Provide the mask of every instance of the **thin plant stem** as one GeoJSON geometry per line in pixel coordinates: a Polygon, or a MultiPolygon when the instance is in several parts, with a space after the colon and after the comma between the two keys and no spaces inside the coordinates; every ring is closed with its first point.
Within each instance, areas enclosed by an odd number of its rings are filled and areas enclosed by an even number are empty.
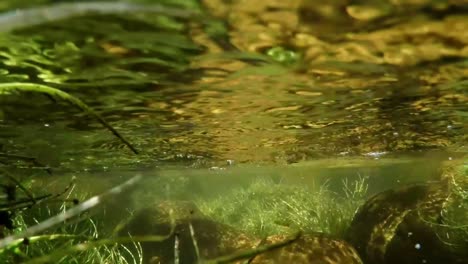
{"type": "Polygon", "coordinates": [[[0,94],[7,92],[17,91],[42,93],[50,96],[59,98],[66,101],[92,116],[100,122],[103,126],[109,130],[127,146],[130,150],[136,154],[138,154],[138,152],[134,146],[127,140],[115,129],[97,113],[91,108],[86,104],[78,98],[71,95],[61,90],[44,85],[31,83],[4,83],[0,85],[0,94]]]}
{"type": "Polygon", "coordinates": [[[24,192],[26,196],[28,196],[33,203],[36,203],[36,201],[33,194],[26,188],[12,175],[9,172],[2,168],[0,168],[0,170],[8,179],[14,183],[24,192]]]}

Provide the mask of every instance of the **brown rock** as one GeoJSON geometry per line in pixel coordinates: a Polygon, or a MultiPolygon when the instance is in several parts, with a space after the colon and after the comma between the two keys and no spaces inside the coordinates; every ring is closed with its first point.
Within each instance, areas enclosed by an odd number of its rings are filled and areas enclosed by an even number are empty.
{"type": "MultiPolygon", "coordinates": [[[[357,264],[362,262],[355,249],[351,245],[344,241],[330,238],[322,234],[306,234],[308,235],[303,235],[297,240],[291,244],[273,251],[267,252],[255,257],[251,263],[259,264],[282,263],[309,264],[307,263],[322,264],[357,264]]],[[[275,235],[267,238],[263,244],[269,244],[281,242],[286,239],[286,235],[275,235]]]]}
{"type": "Polygon", "coordinates": [[[162,235],[163,236],[170,233],[171,228],[170,211],[172,211],[172,217],[175,224],[175,232],[166,240],[159,242],[145,242],[141,243],[143,251],[144,263],[174,263],[175,249],[175,237],[178,236],[178,251],[180,263],[197,263],[197,257],[190,229],[190,224],[194,232],[194,237],[199,249],[200,258],[205,259],[209,259],[233,253],[239,250],[251,248],[254,244],[254,240],[248,236],[239,232],[228,226],[213,221],[203,215],[193,203],[189,202],[163,202],[153,207],[140,210],[131,221],[124,232],[125,234],[129,233],[134,236],[162,235]]]}
{"type": "Polygon", "coordinates": [[[444,237],[450,237],[449,233],[453,235],[457,233],[449,224],[447,217],[447,207],[454,202],[453,198],[455,194],[451,192],[452,187],[448,181],[444,181],[407,186],[394,190],[389,190],[378,194],[369,199],[360,209],[354,218],[347,235],[347,240],[354,245],[365,263],[376,264],[397,263],[401,264],[420,263],[466,263],[467,255],[463,247],[468,246],[465,241],[457,245],[443,241],[444,237]]]}

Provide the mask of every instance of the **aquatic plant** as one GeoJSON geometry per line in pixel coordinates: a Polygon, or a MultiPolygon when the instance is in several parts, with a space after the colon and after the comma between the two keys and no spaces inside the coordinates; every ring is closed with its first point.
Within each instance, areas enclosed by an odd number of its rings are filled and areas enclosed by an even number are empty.
{"type": "MultiPolygon", "coordinates": [[[[98,226],[95,219],[86,217],[84,213],[111,197],[121,194],[124,190],[138,182],[140,176],[136,176],[121,184],[114,187],[100,195],[94,196],[79,204],[77,199],[73,199],[75,205],[69,209],[68,202],[65,198],[59,207],[50,204],[40,207],[35,206],[43,199],[50,198],[46,201],[51,201],[59,195],[47,195],[43,198],[39,197],[35,198],[31,192],[18,183],[28,195],[32,201],[27,211],[21,210],[13,206],[17,201],[13,200],[2,207],[2,212],[12,212],[16,214],[11,216],[13,234],[0,239],[0,260],[7,262],[11,260],[20,260],[29,263],[59,262],[64,263],[83,263],[84,259],[95,263],[98,258],[102,264],[105,259],[115,259],[119,261],[112,263],[128,263],[123,256],[122,250],[130,255],[134,263],[140,263],[141,253],[138,243],[134,241],[132,237],[100,239],[99,230],[103,228],[98,226]],[[123,243],[132,243],[136,249],[137,257],[123,243]],[[83,256],[69,255],[77,252],[86,252],[83,256]],[[71,224],[67,221],[72,219],[76,221],[71,224]],[[31,219],[37,223],[31,226],[31,219]],[[57,225],[58,229],[52,229],[57,225]]],[[[165,237],[148,236],[139,240],[156,240],[165,239],[165,237]]],[[[70,191],[74,189],[67,188],[65,192],[70,191]]]]}
{"type": "MultiPolygon", "coordinates": [[[[19,239],[4,249],[0,250],[0,262],[7,263],[20,260],[26,263],[43,263],[47,261],[57,263],[132,263],[134,264],[141,263],[141,249],[138,242],[133,242],[125,244],[121,243],[98,244],[96,241],[101,241],[102,220],[92,217],[75,223],[60,225],[58,228],[41,235],[31,236],[23,239],[19,239]]],[[[27,229],[28,225],[25,221],[24,216],[19,216],[15,218],[15,225],[17,230],[27,229]]],[[[35,218],[39,217],[36,212],[35,218]]]]}
{"type": "MultiPolygon", "coordinates": [[[[450,196],[448,196],[437,218],[424,218],[421,220],[434,227],[435,231],[442,242],[448,246],[454,251],[465,252],[468,245],[468,173],[466,161],[461,160],[455,163],[449,170],[449,175],[448,179],[450,188],[450,196]]],[[[464,257],[468,257],[468,253],[465,253],[464,257]]]]}
{"type": "MultiPolygon", "coordinates": [[[[0,240],[0,261],[7,263],[14,262],[31,263],[119,263],[143,263],[143,250],[140,243],[145,242],[158,242],[166,240],[175,234],[175,219],[172,215],[172,209],[169,213],[170,227],[168,234],[158,235],[147,234],[143,235],[134,235],[122,236],[119,231],[132,219],[133,215],[113,228],[109,235],[102,232],[109,228],[104,220],[104,215],[90,215],[87,211],[122,194],[123,191],[136,184],[141,176],[135,176],[127,181],[106,191],[100,195],[96,195],[79,203],[77,198],[73,199],[74,203],[70,208],[68,204],[68,199],[63,199],[63,203],[57,206],[49,203],[44,206],[31,208],[12,217],[14,229],[12,234],[0,240]],[[36,224],[31,225],[31,220],[36,224]]],[[[228,263],[245,259],[291,244],[300,237],[302,233],[297,233],[279,242],[233,253],[212,259],[198,259],[198,263],[207,263],[211,264],[228,263]]],[[[192,227],[191,231],[193,243],[196,244],[196,234],[192,227]]],[[[177,242],[174,247],[175,255],[178,249],[177,242]]],[[[67,197],[71,196],[72,188],[69,193],[67,187],[67,197]]]]}
{"type": "Polygon", "coordinates": [[[94,117],[96,119],[106,128],[109,130],[125,144],[130,150],[136,154],[138,154],[138,152],[134,146],[127,140],[115,129],[108,123],[97,113],[91,108],[79,99],[63,91],[45,85],[30,83],[2,83],[0,86],[0,95],[10,94],[10,93],[18,91],[23,92],[32,92],[41,93],[53,98],[61,99],[79,108],[83,111],[94,117]]]}
{"type": "Polygon", "coordinates": [[[363,200],[367,184],[364,178],[355,183],[344,183],[345,188],[349,191],[349,196],[341,197],[328,190],[326,185],[322,186],[317,190],[311,190],[302,186],[276,184],[272,180],[258,179],[247,188],[241,188],[214,199],[206,200],[201,198],[197,202],[200,210],[217,221],[236,227],[247,233],[263,237],[276,234],[288,233],[292,230],[301,230],[305,232],[322,232],[341,237],[350,223],[355,212],[363,200]]]}

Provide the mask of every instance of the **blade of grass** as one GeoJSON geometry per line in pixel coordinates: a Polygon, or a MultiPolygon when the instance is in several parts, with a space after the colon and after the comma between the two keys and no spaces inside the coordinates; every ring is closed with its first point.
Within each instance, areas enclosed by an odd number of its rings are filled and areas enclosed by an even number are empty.
{"type": "Polygon", "coordinates": [[[0,96],[2,93],[9,92],[19,91],[26,92],[33,92],[40,93],[48,95],[52,97],[61,99],[79,108],[83,111],[94,117],[96,119],[106,128],[109,130],[125,144],[130,150],[136,154],[138,154],[138,152],[134,146],[128,141],[115,129],[109,124],[97,113],[91,108],[79,99],[61,90],[44,85],[31,83],[4,83],[0,85],[0,96]]]}
{"type": "Polygon", "coordinates": [[[11,181],[17,185],[25,194],[32,202],[32,203],[36,203],[36,201],[33,194],[25,187],[23,186],[21,182],[17,180],[14,176],[9,173],[9,172],[2,168],[0,168],[0,172],[2,172],[4,176],[5,176],[11,181]]]}
{"type": "Polygon", "coordinates": [[[89,241],[75,245],[66,249],[56,251],[51,254],[30,260],[31,261],[24,262],[24,264],[54,263],[59,258],[69,254],[85,251],[100,246],[118,244],[128,243],[143,242],[160,242],[165,240],[172,236],[173,232],[172,229],[168,235],[160,236],[149,236],[127,237],[122,237],[107,239],[102,239],[95,241],[89,241]]]}
{"type": "Polygon", "coordinates": [[[180,259],[179,254],[180,256],[179,249],[179,236],[176,232],[175,236],[174,245],[174,264],[180,264],[180,259]]]}
{"type": "Polygon", "coordinates": [[[168,234],[164,235],[133,236],[103,239],[92,241],[87,241],[83,243],[77,244],[62,250],[58,250],[48,255],[33,259],[23,263],[28,264],[53,263],[58,259],[63,256],[78,252],[82,252],[91,249],[101,246],[119,244],[127,243],[146,242],[160,242],[170,238],[174,233],[176,224],[173,216],[173,212],[171,210],[170,212],[171,228],[168,234]]]}
{"type": "Polygon", "coordinates": [[[26,238],[28,239],[22,238],[16,240],[6,247],[2,249],[0,249],[0,254],[6,250],[10,250],[23,244],[27,244],[30,245],[37,242],[42,241],[50,241],[60,239],[66,239],[64,240],[73,239],[91,239],[85,236],[69,234],[51,234],[49,235],[45,235],[33,236],[26,238]]]}
{"type": "Polygon", "coordinates": [[[191,238],[194,248],[194,249],[196,256],[197,262],[200,262],[200,253],[197,241],[195,236],[195,232],[192,223],[189,223],[189,229],[191,238]]]}

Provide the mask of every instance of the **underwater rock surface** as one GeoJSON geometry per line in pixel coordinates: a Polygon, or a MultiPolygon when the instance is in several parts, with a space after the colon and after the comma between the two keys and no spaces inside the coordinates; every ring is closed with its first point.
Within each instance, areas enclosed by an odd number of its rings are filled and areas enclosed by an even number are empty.
{"type": "Polygon", "coordinates": [[[407,186],[379,193],[368,200],[360,209],[355,216],[347,234],[347,240],[354,245],[365,263],[467,263],[468,257],[466,251],[468,247],[466,239],[466,230],[461,225],[465,221],[461,217],[467,213],[462,213],[465,197],[461,192],[460,186],[467,186],[459,181],[461,177],[453,175],[450,170],[442,176],[442,181],[407,186]],[[453,215],[458,215],[454,222],[453,215]]]}
{"type": "MultiPolygon", "coordinates": [[[[260,264],[283,263],[288,263],[305,264],[309,263],[324,264],[362,264],[362,261],[356,251],[351,245],[344,241],[330,238],[323,234],[307,234],[302,236],[292,244],[270,252],[265,253],[254,258],[251,263],[260,264]]],[[[279,242],[285,240],[287,236],[281,235],[275,235],[268,237],[263,244],[270,244],[279,242]]]]}
{"type": "Polygon", "coordinates": [[[199,250],[200,258],[207,259],[233,253],[238,250],[250,248],[254,246],[254,239],[228,226],[215,222],[204,216],[192,202],[178,201],[172,201],[170,202],[163,202],[153,207],[146,208],[139,211],[128,225],[125,234],[129,233],[133,235],[165,235],[170,233],[171,229],[171,216],[175,225],[173,234],[166,240],[159,242],[146,242],[142,243],[144,263],[174,263],[175,249],[175,237],[178,236],[178,245],[179,259],[180,263],[197,263],[197,255],[194,245],[190,229],[190,225],[192,226],[197,245],[199,250]]]}
{"type": "MultiPolygon", "coordinates": [[[[289,237],[285,235],[274,235],[262,240],[240,232],[229,226],[214,221],[202,214],[192,202],[179,201],[163,202],[162,203],[140,210],[131,221],[123,233],[135,236],[154,235],[162,235],[169,234],[172,226],[171,221],[175,224],[174,229],[174,234],[164,241],[158,242],[142,242],[143,255],[145,263],[174,263],[176,246],[175,236],[178,238],[178,256],[180,263],[197,263],[198,258],[190,229],[193,228],[193,236],[197,243],[199,259],[211,259],[242,251],[285,241],[289,237]]],[[[354,264],[358,264],[362,262],[355,249],[345,241],[331,238],[321,233],[304,234],[289,245],[258,255],[250,260],[250,263],[262,264],[277,263],[293,263],[354,264]]]]}

